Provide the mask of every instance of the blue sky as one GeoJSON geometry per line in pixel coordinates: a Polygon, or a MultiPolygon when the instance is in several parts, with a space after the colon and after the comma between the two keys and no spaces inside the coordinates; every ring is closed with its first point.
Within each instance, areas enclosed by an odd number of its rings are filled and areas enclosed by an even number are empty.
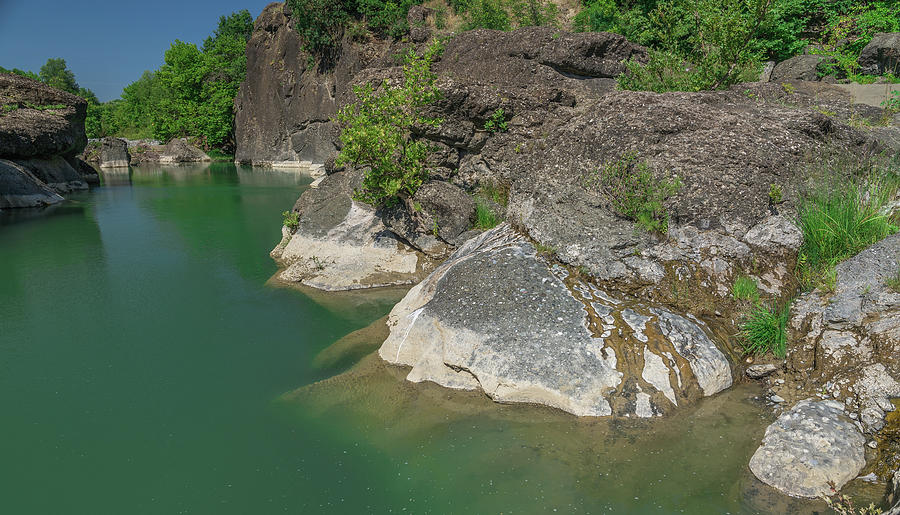
{"type": "Polygon", "coordinates": [[[266,0],[157,0],[150,2],[130,2],[126,0],[63,1],[57,0],[0,0],[0,66],[37,72],[49,57],[64,57],[80,86],[92,89],[102,102],[117,98],[124,87],[138,78],[146,70],[154,70],[162,64],[164,53],[175,39],[199,44],[216,29],[219,17],[246,8],[255,19],[270,1],[266,0]]]}

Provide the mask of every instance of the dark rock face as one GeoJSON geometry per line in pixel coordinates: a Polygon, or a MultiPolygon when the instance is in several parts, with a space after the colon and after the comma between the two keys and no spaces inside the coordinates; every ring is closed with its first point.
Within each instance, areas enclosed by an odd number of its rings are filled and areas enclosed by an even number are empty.
{"type": "Polygon", "coordinates": [[[810,81],[815,81],[820,80],[819,73],[820,65],[825,62],[832,61],[833,58],[820,55],[807,54],[793,57],[777,64],[772,71],[769,81],[778,83],[797,80],[810,81]]]}
{"type": "Polygon", "coordinates": [[[83,150],[87,142],[84,127],[87,103],[84,99],[52,88],[40,82],[12,74],[0,74],[0,105],[4,106],[0,114],[0,159],[4,160],[3,178],[0,182],[0,207],[30,207],[58,202],[63,199],[57,194],[88,188],[88,183],[99,183],[99,178],[92,168],[75,156],[83,150]],[[56,192],[48,195],[47,191],[56,192]]]}
{"type": "Polygon", "coordinates": [[[100,167],[128,167],[130,162],[130,158],[127,147],[127,142],[119,138],[104,138],[101,143],[99,162],[100,167]]]}
{"type": "Polygon", "coordinates": [[[447,242],[452,241],[458,236],[472,227],[472,221],[475,210],[475,203],[471,196],[455,185],[442,181],[431,181],[422,186],[415,195],[414,200],[421,207],[422,213],[429,219],[423,223],[426,227],[430,225],[440,238],[447,242]]]}
{"type": "Polygon", "coordinates": [[[64,199],[26,169],[14,162],[0,159],[0,209],[43,206],[57,203],[63,201],[64,199]]]}
{"type": "Polygon", "coordinates": [[[247,46],[247,77],[242,85],[235,101],[235,116],[236,162],[264,165],[306,162],[323,163],[334,152],[337,133],[330,120],[337,112],[337,99],[347,91],[351,78],[361,67],[362,56],[349,44],[344,47],[337,62],[328,72],[318,73],[315,66],[310,66],[308,55],[301,50],[301,41],[281,3],[273,3],[266,7],[255,22],[253,34],[247,46]]]}
{"type": "Polygon", "coordinates": [[[858,62],[861,68],[862,73],[877,75],[889,73],[900,74],[900,33],[877,33],[866,47],[865,46],[861,52],[858,62]]]}
{"type": "Polygon", "coordinates": [[[50,87],[38,81],[12,74],[0,74],[0,104],[19,106],[0,115],[0,156],[8,158],[25,158],[54,155],[73,156],[81,152],[87,143],[84,126],[87,104],[85,100],[77,96],[50,87]]]}

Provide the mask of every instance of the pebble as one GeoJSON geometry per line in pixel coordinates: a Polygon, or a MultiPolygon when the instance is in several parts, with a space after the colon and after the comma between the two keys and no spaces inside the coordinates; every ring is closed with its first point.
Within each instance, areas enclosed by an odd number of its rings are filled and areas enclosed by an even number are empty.
{"type": "Polygon", "coordinates": [[[775,403],[781,403],[785,402],[785,399],[778,395],[772,395],[770,398],[771,401],[775,403]]]}

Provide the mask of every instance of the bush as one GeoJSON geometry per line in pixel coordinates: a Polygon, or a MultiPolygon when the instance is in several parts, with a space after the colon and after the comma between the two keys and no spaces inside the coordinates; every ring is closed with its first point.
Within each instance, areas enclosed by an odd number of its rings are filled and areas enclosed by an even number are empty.
{"type": "Polygon", "coordinates": [[[646,162],[638,162],[636,153],[632,152],[625,155],[619,160],[600,169],[594,177],[588,177],[585,183],[586,188],[598,187],[609,200],[613,208],[622,215],[632,220],[648,231],[666,233],[668,229],[668,215],[662,202],[676,193],[682,186],[680,179],[655,178],[646,162]]]}
{"type": "Polygon", "coordinates": [[[651,14],[654,24],[661,28],[658,48],[650,51],[650,61],[645,65],[631,60],[627,65],[627,71],[618,79],[621,89],[657,91],[694,91],[726,88],[749,78],[759,72],[761,55],[754,45],[761,28],[768,18],[772,0],[687,0],[683,8],[664,3],[651,14]],[[694,21],[691,35],[686,41],[678,28],[683,26],[685,16],[694,21]]]}
{"type": "Polygon", "coordinates": [[[377,90],[370,84],[354,87],[356,102],[340,109],[337,118],[342,128],[340,139],[343,145],[336,163],[368,166],[369,170],[364,177],[362,187],[353,194],[356,200],[376,205],[393,205],[412,196],[428,177],[425,162],[429,148],[424,141],[413,139],[409,129],[416,125],[438,125],[440,120],[426,116],[425,107],[439,98],[440,93],[435,84],[436,74],[431,70],[432,60],[444,50],[439,41],[428,47],[420,57],[410,48],[405,57],[403,84],[394,87],[386,79],[377,90]]]}
{"type": "Polygon", "coordinates": [[[822,285],[828,290],[833,283],[833,268],[840,262],[853,256],[865,248],[898,231],[898,220],[883,211],[900,187],[900,176],[895,162],[888,164],[886,169],[879,169],[877,164],[869,164],[876,169],[863,170],[865,179],[854,179],[824,186],[805,196],[798,209],[798,224],[805,238],[799,253],[799,275],[801,283],[808,290],[822,285]]]}
{"type": "Polygon", "coordinates": [[[292,230],[296,230],[299,225],[299,213],[289,211],[285,211],[282,213],[283,219],[283,225],[288,228],[292,230]]]}
{"type": "Polygon", "coordinates": [[[790,302],[780,309],[774,303],[768,306],[761,303],[756,303],[752,311],[744,318],[739,327],[741,336],[744,341],[744,354],[763,354],[770,352],[778,358],[784,358],[786,351],[786,329],[789,318],[790,302]]]}

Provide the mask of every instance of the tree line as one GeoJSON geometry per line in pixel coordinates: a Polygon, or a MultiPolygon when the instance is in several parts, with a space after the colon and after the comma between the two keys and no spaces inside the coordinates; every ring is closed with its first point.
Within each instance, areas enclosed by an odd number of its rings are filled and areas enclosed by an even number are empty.
{"type": "Polygon", "coordinates": [[[135,139],[156,139],[164,141],[177,137],[189,137],[205,149],[218,149],[231,153],[234,148],[234,120],[233,103],[246,72],[246,45],[252,33],[253,19],[246,9],[220,17],[217,29],[200,46],[176,40],[165,53],[163,66],[154,71],[146,71],[134,82],[125,87],[118,99],[101,103],[90,89],[80,87],[64,59],[51,57],[38,73],[16,69],[10,70],[0,67],[0,72],[15,73],[43,82],[51,86],[85,98],[88,103],[86,130],[89,139],[113,136],[135,139]]]}

